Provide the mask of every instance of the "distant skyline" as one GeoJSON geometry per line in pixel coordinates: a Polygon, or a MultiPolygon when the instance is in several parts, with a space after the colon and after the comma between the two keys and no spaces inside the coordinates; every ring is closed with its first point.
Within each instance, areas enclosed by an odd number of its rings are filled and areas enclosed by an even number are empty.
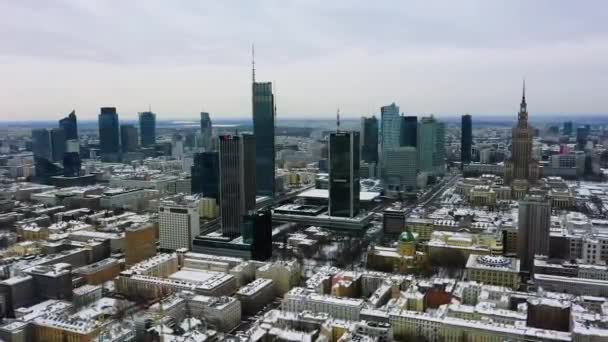
{"type": "Polygon", "coordinates": [[[176,2],[135,0],[127,2],[70,0],[44,1],[23,0],[0,2],[0,41],[0,120],[58,120],[74,109],[81,120],[95,119],[101,106],[116,106],[121,119],[132,120],[150,105],[160,120],[196,118],[203,109],[217,119],[241,118],[251,114],[251,43],[255,44],[257,81],[273,81],[278,119],[334,115],[337,107],[348,116],[378,114],[380,106],[396,102],[405,114],[474,114],[516,115],[521,95],[522,78],[526,79],[530,119],[551,113],[608,113],[608,24],[605,19],[608,3],[601,1],[401,1],[277,1],[261,2],[239,1],[209,2],[191,0],[176,2]]]}

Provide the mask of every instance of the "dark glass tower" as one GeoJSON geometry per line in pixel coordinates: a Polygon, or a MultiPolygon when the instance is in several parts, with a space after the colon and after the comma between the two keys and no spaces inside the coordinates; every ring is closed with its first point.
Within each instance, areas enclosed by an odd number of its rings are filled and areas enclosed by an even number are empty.
{"type": "Polygon", "coordinates": [[[568,122],[564,122],[563,127],[563,134],[565,135],[569,135],[573,133],[573,122],[571,121],[566,121],[568,122]]]}
{"type": "Polygon", "coordinates": [[[361,120],[361,156],[362,160],[368,163],[378,163],[378,142],[379,144],[378,135],[378,121],[375,116],[369,117],[371,118],[363,117],[361,120]]]}
{"type": "Polygon", "coordinates": [[[62,128],[53,128],[50,133],[51,142],[52,156],[52,162],[62,162],[66,149],[66,134],[62,128]]]}
{"type": "Polygon", "coordinates": [[[331,216],[350,217],[354,217],[359,213],[360,183],[359,179],[360,149],[359,132],[347,132],[340,131],[330,134],[329,147],[329,212],[331,216]]]}
{"type": "Polygon", "coordinates": [[[99,135],[100,150],[102,154],[115,154],[119,152],[119,124],[118,115],[115,107],[102,107],[101,112],[98,117],[99,135]]]}
{"type": "Polygon", "coordinates": [[[268,209],[247,214],[244,218],[242,233],[243,242],[251,246],[251,256],[253,260],[264,261],[270,259],[272,256],[272,219],[270,210],[268,209]]]}
{"type": "Polygon", "coordinates": [[[77,119],[76,115],[74,110],[64,118],[59,121],[59,127],[63,129],[65,133],[66,140],[78,140],[77,119]]]}
{"type": "Polygon", "coordinates": [[[120,125],[121,140],[121,144],[122,152],[132,152],[137,150],[138,144],[138,135],[137,128],[132,125],[120,125]]]}
{"type": "Polygon", "coordinates": [[[254,81],[252,85],[253,96],[252,100],[253,118],[253,126],[256,143],[256,155],[257,193],[266,196],[274,196],[275,174],[275,113],[274,96],[272,92],[272,86],[271,82],[256,82],[254,81]]]}
{"type": "Polygon", "coordinates": [[[147,112],[143,112],[139,113],[139,127],[141,138],[141,145],[144,147],[148,147],[154,145],[156,142],[156,114],[149,111],[147,112]]]}
{"type": "Polygon", "coordinates": [[[205,151],[212,151],[212,122],[209,113],[205,112],[201,112],[200,115],[201,139],[199,146],[205,151]]]}
{"type": "Polygon", "coordinates": [[[417,116],[401,116],[400,133],[400,146],[404,146],[415,147],[417,146],[417,128],[418,130],[417,116]]]}
{"type": "Polygon", "coordinates": [[[219,137],[219,202],[222,232],[224,236],[235,237],[240,235],[243,221],[243,216],[248,212],[255,209],[256,196],[255,191],[256,177],[255,170],[256,144],[255,137],[251,135],[224,135],[219,137]]]}
{"type": "Polygon", "coordinates": [[[203,152],[194,154],[194,164],[191,168],[191,190],[192,194],[203,194],[201,196],[219,199],[219,156],[217,152],[203,152]]]}
{"type": "Polygon", "coordinates": [[[81,162],[79,152],[79,145],[78,140],[66,140],[66,152],[63,158],[63,173],[65,177],[77,177],[81,175],[81,162]]]}
{"type": "Polygon", "coordinates": [[[50,134],[47,129],[33,129],[32,132],[32,151],[35,157],[39,158],[43,158],[49,160],[51,159],[51,145],[50,134]]]}
{"type": "Polygon", "coordinates": [[[471,162],[472,144],[472,119],[471,115],[462,115],[461,122],[461,161],[463,164],[467,164],[471,162]]]}

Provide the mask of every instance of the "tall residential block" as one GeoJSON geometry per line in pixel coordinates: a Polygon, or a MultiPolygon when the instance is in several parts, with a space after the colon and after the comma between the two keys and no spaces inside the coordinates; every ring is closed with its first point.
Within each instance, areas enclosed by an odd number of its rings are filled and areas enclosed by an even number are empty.
{"type": "Polygon", "coordinates": [[[359,132],[353,132],[339,131],[330,134],[329,143],[329,210],[330,216],[351,217],[358,215],[360,207],[360,181],[359,177],[360,157],[360,137],[359,132]]]}
{"type": "Polygon", "coordinates": [[[543,195],[532,194],[527,196],[519,202],[518,223],[518,234],[517,238],[518,244],[517,255],[520,260],[522,270],[532,271],[534,259],[535,255],[540,255],[549,256],[549,250],[550,231],[551,213],[551,205],[549,199],[543,195]]]}
{"type": "Polygon", "coordinates": [[[150,147],[156,143],[156,114],[152,112],[148,111],[149,112],[139,112],[139,132],[141,137],[140,142],[142,147],[150,147]]]}
{"type": "Polygon", "coordinates": [[[235,237],[241,234],[241,229],[243,221],[243,216],[248,212],[255,209],[256,195],[256,140],[254,136],[245,134],[246,135],[223,135],[219,137],[219,202],[222,233],[226,236],[235,237]]]}
{"type": "Polygon", "coordinates": [[[252,84],[252,94],[253,128],[255,137],[256,153],[256,162],[257,194],[265,196],[274,196],[275,186],[275,105],[271,82],[254,82],[252,84]]]}

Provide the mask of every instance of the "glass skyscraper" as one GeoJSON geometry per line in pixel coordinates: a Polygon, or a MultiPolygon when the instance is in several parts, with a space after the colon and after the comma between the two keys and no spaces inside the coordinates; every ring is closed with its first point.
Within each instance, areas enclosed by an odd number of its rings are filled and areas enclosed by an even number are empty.
{"type": "Polygon", "coordinates": [[[471,115],[462,115],[461,122],[461,161],[463,164],[467,164],[471,162],[472,146],[472,119],[471,115]]]}
{"type": "Polygon", "coordinates": [[[51,159],[51,145],[50,134],[47,129],[32,129],[32,151],[35,157],[39,158],[43,158],[49,160],[51,159]]]}
{"type": "Polygon", "coordinates": [[[400,146],[407,147],[417,147],[417,124],[418,126],[417,116],[401,116],[400,133],[400,146]]]}
{"type": "Polygon", "coordinates": [[[370,117],[361,117],[361,159],[367,163],[378,163],[378,150],[379,146],[378,135],[378,121],[375,116],[370,117]]]}
{"type": "Polygon", "coordinates": [[[114,154],[119,153],[119,124],[118,115],[115,107],[102,107],[101,112],[98,117],[99,135],[100,150],[102,154],[114,154]]]}
{"type": "Polygon", "coordinates": [[[360,155],[360,136],[359,132],[351,132],[339,131],[330,134],[329,143],[329,210],[330,216],[349,217],[354,217],[359,213],[360,203],[360,181],[359,177],[360,155]]]}
{"type": "Polygon", "coordinates": [[[201,112],[200,115],[201,139],[199,143],[199,147],[201,147],[203,151],[210,151],[213,149],[212,138],[213,131],[212,126],[212,122],[209,113],[205,112],[201,112]]]}
{"type": "Polygon", "coordinates": [[[427,172],[429,175],[440,176],[445,174],[445,127],[443,123],[439,122],[432,116],[428,117],[422,117],[418,126],[418,139],[417,143],[418,157],[418,169],[422,172],[427,172]]]}
{"type": "Polygon", "coordinates": [[[121,125],[120,128],[121,140],[121,144],[122,152],[132,152],[137,150],[138,144],[138,135],[137,128],[132,125],[121,125]]]}
{"type": "Polygon", "coordinates": [[[77,119],[75,112],[76,111],[72,111],[69,115],[59,121],[59,127],[63,129],[65,133],[66,140],[78,140],[77,119]]]}
{"type": "Polygon", "coordinates": [[[152,112],[148,111],[139,113],[139,128],[141,139],[141,146],[146,147],[153,146],[156,142],[156,114],[152,112]]]}
{"type": "Polygon", "coordinates": [[[219,198],[219,156],[217,152],[203,152],[194,154],[194,164],[191,168],[191,190],[192,194],[201,194],[205,197],[209,197],[218,200],[219,198]]]}
{"type": "Polygon", "coordinates": [[[66,149],[66,136],[65,131],[61,128],[53,128],[50,133],[51,143],[51,152],[53,162],[62,162],[66,149]]]}
{"type": "Polygon", "coordinates": [[[275,113],[274,96],[272,92],[272,86],[271,82],[253,82],[252,87],[253,96],[252,100],[253,118],[253,127],[255,138],[257,160],[256,161],[257,194],[267,196],[274,196],[275,176],[275,113]]]}

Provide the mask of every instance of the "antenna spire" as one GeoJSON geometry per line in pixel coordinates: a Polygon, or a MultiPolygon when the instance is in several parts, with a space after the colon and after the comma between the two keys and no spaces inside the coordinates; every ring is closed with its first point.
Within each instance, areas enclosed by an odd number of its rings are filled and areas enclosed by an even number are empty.
{"type": "Polygon", "coordinates": [[[340,129],[340,110],[338,107],[337,112],[337,131],[341,130],[340,129]]]}
{"type": "Polygon", "coordinates": [[[255,55],[254,44],[252,44],[251,52],[252,62],[252,82],[255,83],[255,55]]]}

